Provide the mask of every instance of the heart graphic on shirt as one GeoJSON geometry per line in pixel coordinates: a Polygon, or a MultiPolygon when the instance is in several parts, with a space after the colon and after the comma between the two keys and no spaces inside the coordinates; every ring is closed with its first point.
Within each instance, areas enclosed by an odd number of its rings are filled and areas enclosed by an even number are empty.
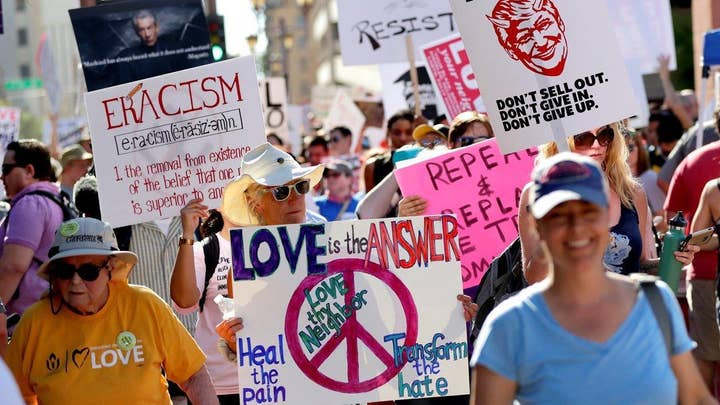
{"type": "Polygon", "coordinates": [[[83,366],[87,359],[90,352],[89,348],[85,347],[86,348],[78,349],[74,349],[72,353],[72,360],[74,364],[75,364],[77,368],[81,368],[83,366]]]}

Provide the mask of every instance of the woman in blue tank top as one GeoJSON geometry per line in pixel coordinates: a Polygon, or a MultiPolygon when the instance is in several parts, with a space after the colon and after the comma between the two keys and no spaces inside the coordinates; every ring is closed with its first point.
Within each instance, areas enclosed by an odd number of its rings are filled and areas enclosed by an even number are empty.
{"type": "MultiPolygon", "coordinates": [[[[628,151],[620,124],[610,124],[569,137],[568,141],[571,151],[591,158],[601,165],[605,177],[609,185],[609,225],[611,238],[604,256],[603,261],[608,270],[623,274],[628,274],[640,271],[642,263],[643,271],[651,272],[652,266],[656,266],[658,261],[656,257],[651,229],[647,198],[640,184],[635,180],[627,163],[628,151]]],[[[544,279],[548,271],[549,261],[542,249],[535,227],[534,219],[523,209],[519,209],[519,224],[525,276],[530,284],[544,279]]],[[[684,264],[690,263],[699,247],[690,245],[687,252],[676,252],[676,258],[684,264]]],[[[541,158],[547,158],[558,153],[558,148],[554,142],[539,146],[541,158]]],[[[520,207],[526,207],[530,199],[527,186],[521,195],[520,207]]]]}

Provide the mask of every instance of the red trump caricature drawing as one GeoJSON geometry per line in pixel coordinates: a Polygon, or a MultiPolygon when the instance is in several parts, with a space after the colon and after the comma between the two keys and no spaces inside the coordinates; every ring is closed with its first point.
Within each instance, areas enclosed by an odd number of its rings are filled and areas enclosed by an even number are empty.
{"type": "Polygon", "coordinates": [[[565,25],[556,7],[551,0],[499,0],[488,19],[493,25],[498,41],[512,59],[518,60],[529,69],[534,72],[548,76],[559,76],[563,71],[567,57],[568,49],[565,34],[565,25]]]}

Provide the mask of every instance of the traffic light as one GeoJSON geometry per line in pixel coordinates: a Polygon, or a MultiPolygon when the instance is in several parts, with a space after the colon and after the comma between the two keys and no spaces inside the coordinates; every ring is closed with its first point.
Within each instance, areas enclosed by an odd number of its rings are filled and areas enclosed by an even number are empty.
{"type": "Polygon", "coordinates": [[[210,39],[211,53],[214,61],[220,61],[226,59],[226,52],[224,28],[224,17],[220,15],[208,15],[207,20],[210,39]]]}

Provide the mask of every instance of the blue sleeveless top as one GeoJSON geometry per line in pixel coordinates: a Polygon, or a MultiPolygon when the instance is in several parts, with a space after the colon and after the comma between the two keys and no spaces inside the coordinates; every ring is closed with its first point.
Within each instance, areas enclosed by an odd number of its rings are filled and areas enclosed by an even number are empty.
{"type": "Polygon", "coordinates": [[[640,257],[642,250],[642,239],[639,227],[639,217],[635,207],[629,208],[621,204],[621,211],[620,218],[617,224],[610,228],[610,241],[603,257],[603,261],[607,268],[613,272],[620,273],[625,275],[639,271],[640,263],[640,257]]]}

